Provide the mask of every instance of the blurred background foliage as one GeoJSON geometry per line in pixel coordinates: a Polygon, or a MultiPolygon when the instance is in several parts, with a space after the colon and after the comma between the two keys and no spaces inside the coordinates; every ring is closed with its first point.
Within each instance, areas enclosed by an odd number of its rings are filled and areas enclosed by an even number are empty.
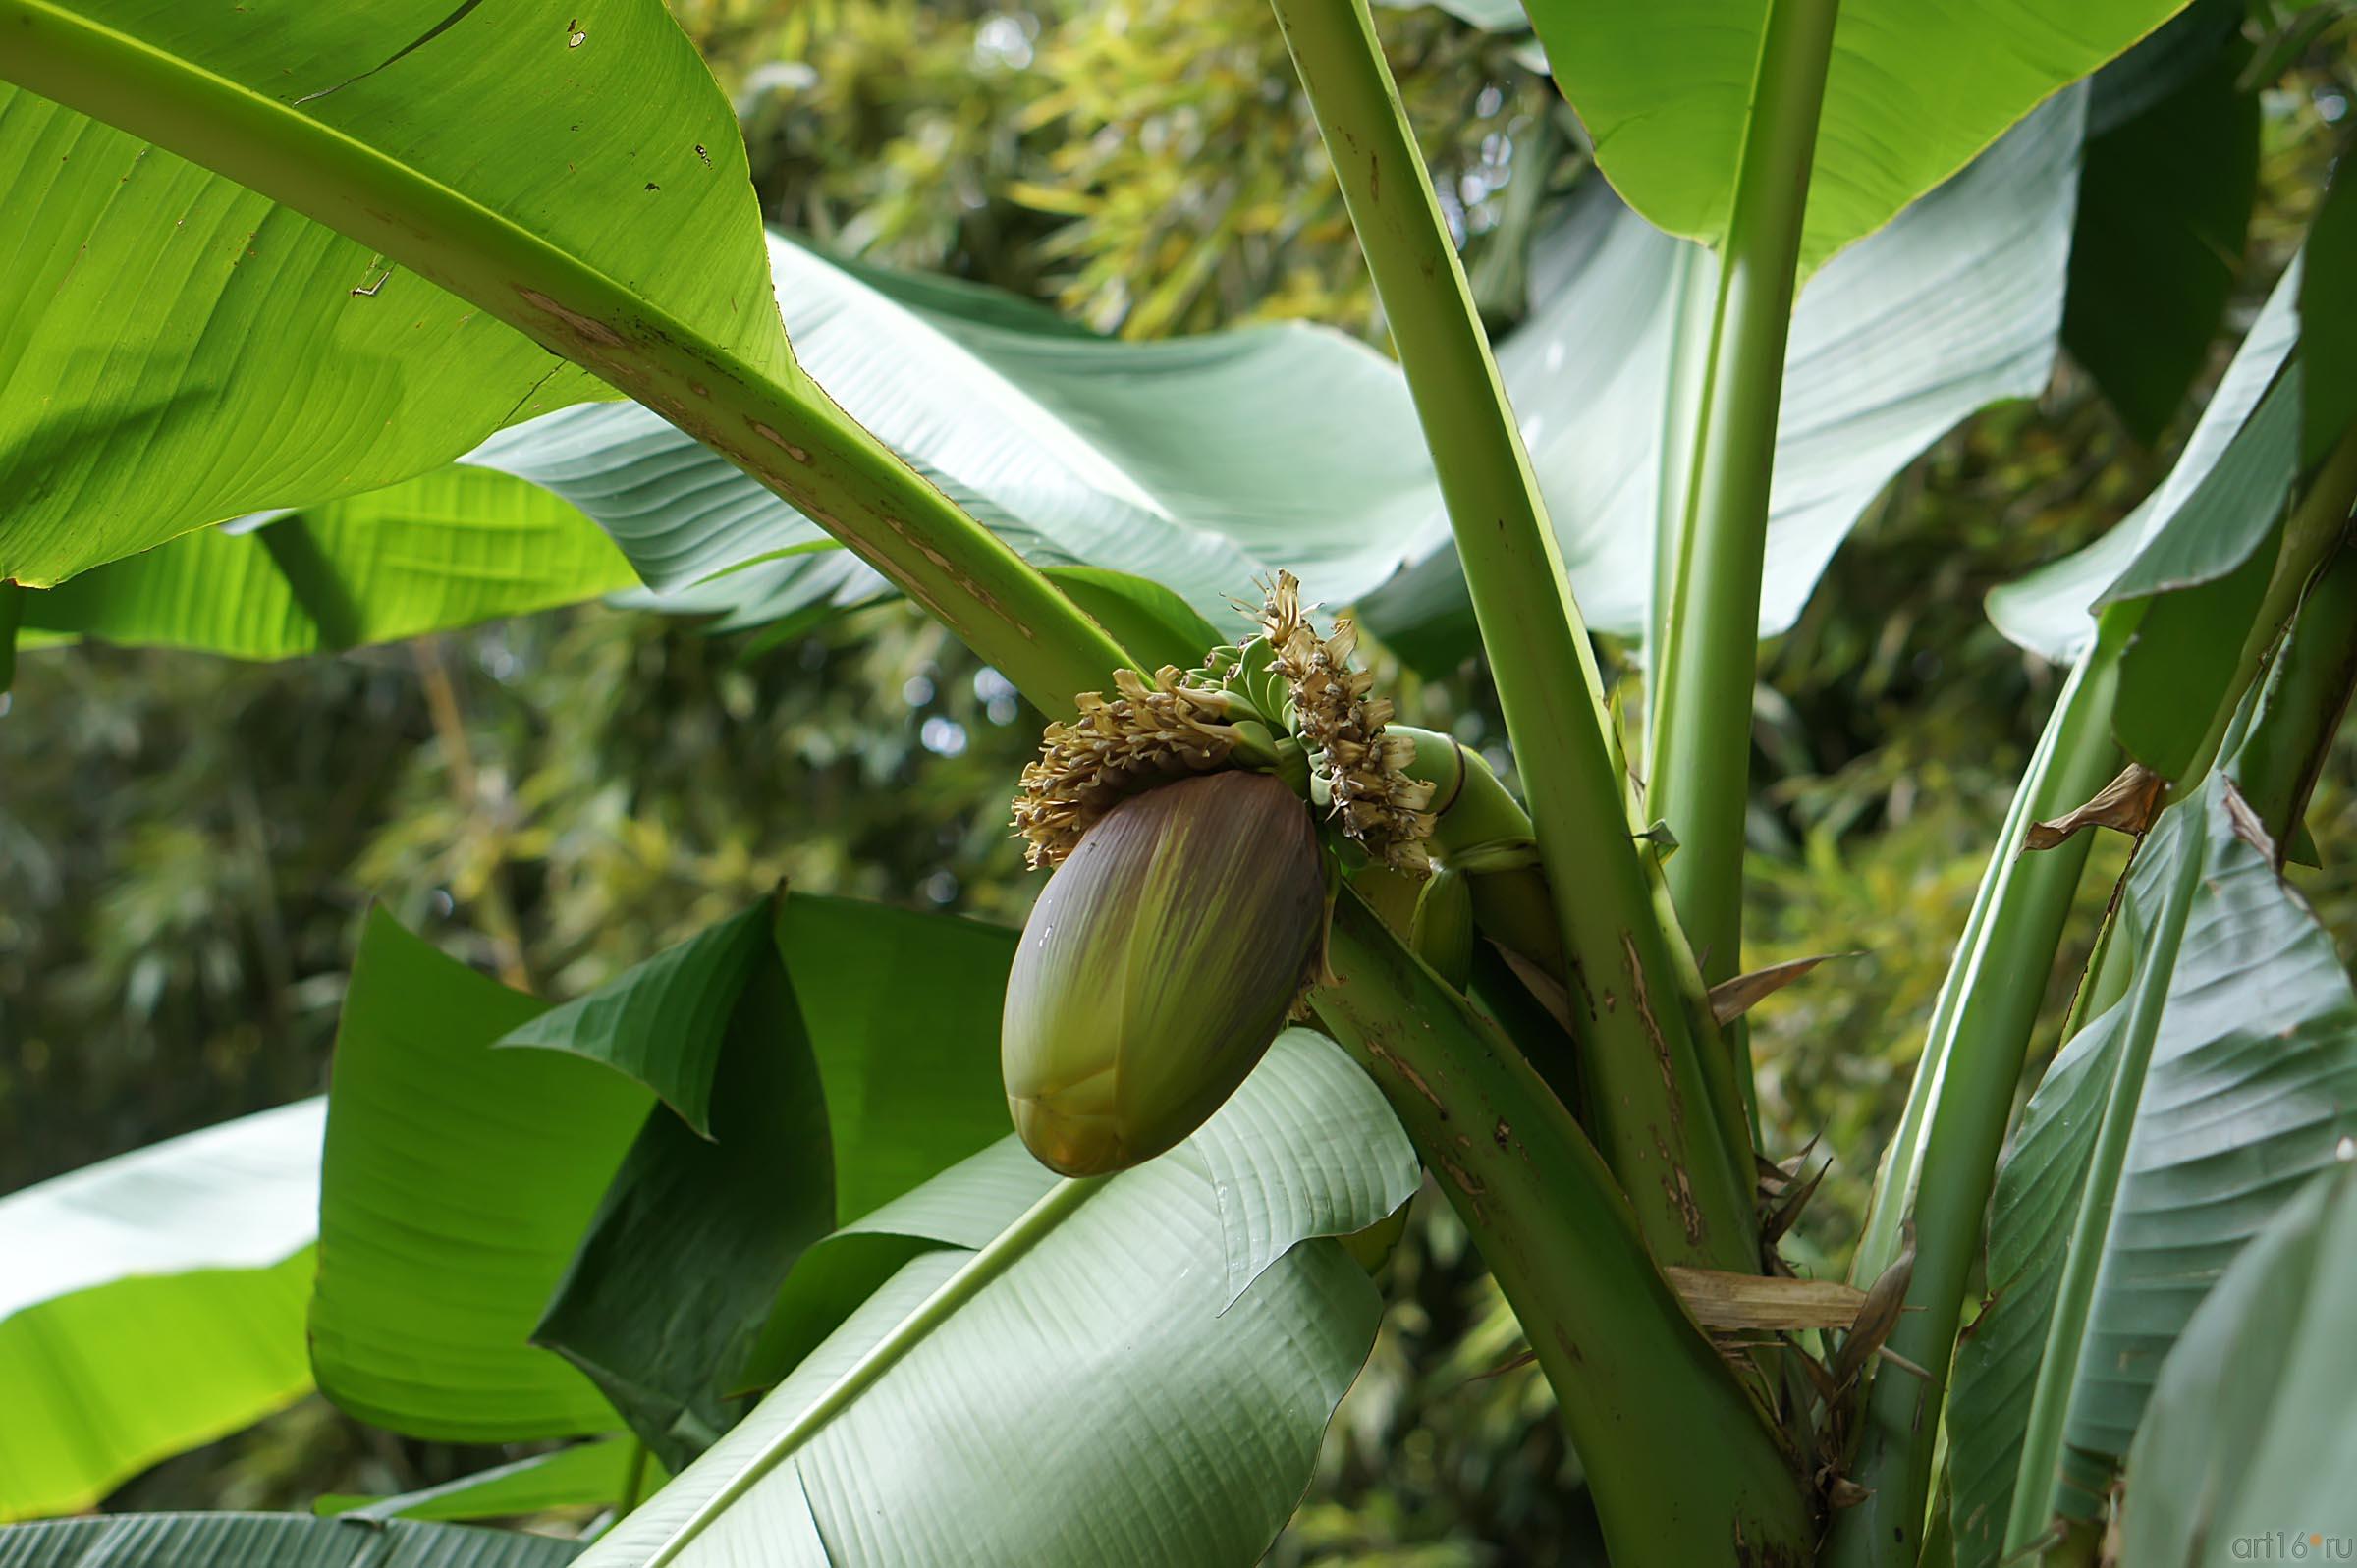
{"type": "MultiPolygon", "coordinates": [[[[0,1191],[320,1088],[355,932],[372,899],[488,971],[559,998],[582,992],[777,883],[1014,922],[1036,891],[1005,827],[1005,800],[1040,723],[997,674],[897,605],[782,641],[593,607],[330,660],[266,667],[95,646],[28,655],[0,718],[0,1191]]],[[[762,202],[773,219],[865,260],[959,274],[1043,298],[1099,330],[1145,337],[1275,317],[1315,317],[1382,341],[1381,323],[1315,133],[1260,0],[1056,0],[1019,9],[957,0],[674,0],[739,103],[762,202]]],[[[2067,362],[2042,401],[1988,411],[1927,453],[1879,501],[1792,632],[1761,650],[1750,929],[1758,959],[1857,949],[1754,1015],[1772,1152],[1835,1162],[1792,1248],[1797,1260],[1838,1259],[1860,1222],[1873,1151],[1894,1121],[1930,1007],[2007,796],[2059,678],[1999,638],[1980,612],[1983,591],[2094,537],[2151,487],[2189,421],[2143,448],[2067,362]]],[[[1309,1497],[1270,1561],[1394,1568],[1579,1561],[1591,1533],[1542,1381],[1447,1207],[1424,1201],[1385,1279],[1394,1305],[1368,1370],[1342,1409],[1309,1497]]],[[[1519,310],[1520,248],[1540,195],[1580,176],[1578,131],[1517,46],[1430,9],[1383,11],[1383,35],[1488,312],[1506,322],[1519,310]]],[[[244,1435],[158,1467],[115,1499],[120,1506],[300,1507],[320,1490],[391,1491],[450,1477],[497,1458],[371,1433],[312,1400],[244,1435]]],[[[2288,256],[2347,117],[2356,56],[2343,28],[2325,34],[2267,94],[2261,196],[2219,361],[2288,256]]],[[[2330,864],[2303,880],[2345,950],[2357,940],[2357,748],[2343,743],[2311,818],[2330,864]]],[[[1426,682],[1375,652],[1406,717],[1495,743],[1495,715],[1478,669],[1426,682]]],[[[2107,844],[2089,873],[2073,940],[2083,946],[2124,856],[2107,844]]],[[[2081,950],[2051,981],[2047,1050],[2081,950]]]]}

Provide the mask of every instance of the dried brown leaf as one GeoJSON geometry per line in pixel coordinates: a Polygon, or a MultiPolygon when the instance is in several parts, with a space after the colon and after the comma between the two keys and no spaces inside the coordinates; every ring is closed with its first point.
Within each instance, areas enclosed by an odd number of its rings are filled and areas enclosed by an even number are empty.
{"type": "Polygon", "coordinates": [[[2034,823],[2025,837],[2025,849],[2042,850],[2056,847],[2087,827],[2107,827],[2138,838],[2148,831],[2159,811],[2167,781],[2139,763],[2132,763],[2085,804],[2054,821],[2034,823]]]}
{"type": "Polygon", "coordinates": [[[1899,1320],[1914,1265],[1914,1242],[1910,1228],[1902,1252],[1866,1292],[1866,1298],[1835,1361],[1833,1372],[1836,1387],[1847,1388],[1853,1383],[1869,1359],[1878,1353],[1899,1320]]]}
{"type": "Polygon", "coordinates": [[[1825,1490],[1826,1503],[1834,1510],[1845,1509],[1863,1502],[1871,1495],[1871,1489],[1841,1475],[1828,1478],[1825,1490]]]}
{"type": "Polygon", "coordinates": [[[1789,984],[1829,959],[1859,955],[1855,953],[1830,953],[1785,961],[1740,975],[1711,988],[1708,997],[1714,1016],[1721,1025],[1730,1023],[1763,999],[1789,984]]]}
{"type": "Polygon", "coordinates": [[[1788,1180],[1773,1205],[1764,1205],[1761,1226],[1761,1238],[1764,1244],[1773,1244],[1789,1231],[1829,1171],[1832,1162],[1830,1158],[1805,1181],[1788,1180]]]}
{"type": "Polygon", "coordinates": [[[1662,1271],[1702,1326],[1717,1333],[1849,1328],[1869,1296],[1839,1281],[1812,1281],[1670,1266],[1662,1271]]]}

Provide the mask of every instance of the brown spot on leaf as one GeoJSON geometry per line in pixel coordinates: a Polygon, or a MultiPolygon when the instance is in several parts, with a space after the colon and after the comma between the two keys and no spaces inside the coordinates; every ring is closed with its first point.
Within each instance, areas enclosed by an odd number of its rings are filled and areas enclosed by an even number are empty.
{"type": "Polygon", "coordinates": [[[1673,1057],[1650,1001],[1648,989],[1633,937],[1624,931],[1621,936],[1624,958],[1628,968],[1632,1001],[1644,1028],[1648,1042],[1664,1081],[1667,1105],[1673,1134],[1682,1145],[1683,1112],[1682,1100],[1676,1080],[1673,1057]]]}
{"type": "Polygon", "coordinates": [[[1449,1120],[1449,1111],[1418,1071],[1403,1059],[1388,1050],[1371,1036],[1364,1044],[1368,1054],[1396,1072],[1417,1094],[1431,1104],[1444,1121],[1449,1120]]]}
{"type": "Polygon", "coordinates": [[[593,316],[571,309],[536,290],[519,288],[519,295],[527,304],[562,323],[576,337],[585,343],[607,347],[619,347],[625,344],[626,338],[609,324],[593,316]]]}
{"type": "Polygon", "coordinates": [[[1456,1186],[1470,1197],[1478,1198],[1486,1193],[1486,1188],[1481,1181],[1452,1159],[1445,1158],[1440,1162],[1444,1171],[1456,1186]]]}

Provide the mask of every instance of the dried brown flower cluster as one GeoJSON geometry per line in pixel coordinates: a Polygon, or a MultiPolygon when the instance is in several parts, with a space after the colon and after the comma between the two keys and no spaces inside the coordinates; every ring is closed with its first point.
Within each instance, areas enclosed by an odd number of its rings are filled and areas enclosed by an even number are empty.
{"type": "Polygon", "coordinates": [[[1269,590],[1260,621],[1272,651],[1272,666],[1291,689],[1296,734],[1317,756],[1329,786],[1332,810],[1346,834],[1373,857],[1400,871],[1421,876],[1431,868],[1424,842],[1433,830],[1433,784],[1407,775],[1415,750],[1411,740],[1383,733],[1395,711],[1389,699],[1369,696],[1373,676],[1350,668],[1356,628],[1347,621],[1338,621],[1331,635],[1321,640],[1301,610],[1297,578],[1282,570],[1269,590]]]}
{"type": "Polygon", "coordinates": [[[1056,867],[1071,852],[1090,826],[1120,801],[1170,780],[1220,769],[1236,744],[1225,693],[1189,684],[1186,673],[1165,665],[1150,683],[1134,670],[1115,673],[1116,695],[1081,693],[1075,720],[1053,723],[1044,731],[1040,757],[1025,766],[1014,809],[1014,826],[1029,840],[1028,863],[1035,869],[1056,867]]]}

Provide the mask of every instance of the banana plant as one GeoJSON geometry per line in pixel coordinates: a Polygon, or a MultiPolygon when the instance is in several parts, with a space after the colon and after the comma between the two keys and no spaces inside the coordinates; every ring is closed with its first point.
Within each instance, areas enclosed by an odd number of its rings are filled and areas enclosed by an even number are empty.
{"type": "MultiPolygon", "coordinates": [[[[1552,1388],[1615,1562],[1623,1568],[2093,1560],[2107,1520],[2181,1553],[2201,1530],[2139,1473],[2240,1476],[2244,1457],[2347,1442],[2347,1418],[2286,1392],[2206,1434],[2186,1411],[2266,1325],[2258,1278],[2289,1280],[2314,1326],[2347,1320],[2346,1272],[2318,1265],[2357,1144],[2357,1006],[2330,941],[2280,876],[2356,674],[2357,200],[2339,178],[2164,484],[2102,542],[1994,599],[1998,626],[2070,673],[1989,860],[1846,1280],[1798,1278],[1779,1248],[1809,1184],[1764,1150],[1741,1012],[1799,971],[1743,972],[1741,915],[1756,654],[1894,466],[1982,401],[2035,392],[2065,338],[2134,423],[2184,402],[2224,295],[2203,268],[2248,212],[2258,125],[2235,33],[2157,0],[1927,10],[1891,0],[1528,0],[1527,19],[1607,177],[1556,216],[1533,321],[1493,350],[1364,0],[1272,3],[1379,294],[1398,363],[1315,330],[1111,345],[1013,301],[837,264],[761,227],[727,101],[658,0],[466,0],[190,8],[177,0],[0,0],[0,174],[24,237],[0,256],[0,617],[10,648],[83,636],[285,658],[624,591],[742,625],[904,594],[1011,678],[1044,719],[1040,756],[1008,790],[1044,888],[1022,932],[779,892],[584,997],[537,999],[474,973],[376,914],[362,936],[325,1098],[0,1201],[0,1228],[44,1261],[0,1301],[0,1350],[28,1390],[0,1428],[2,1517],[49,1515],[315,1386],[348,1413],[416,1437],[575,1444],[425,1494],[321,1501],[339,1520],[161,1517],[0,1529],[0,1563],[356,1561],[356,1541],[405,1562],[1248,1564],[1282,1527],[1375,1332],[1386,1227],[1427,1178],[1479,1246],[1552,1388]],[[2165,352],[2118,337],[2104,215],[2185,141],[2187,121],[2227,125],[2165,352]],[[1511,782],[1446,734],[1403,727],[1328,599],[1435,661],[1474,650],[1505,713],[1511,782]],[[2006,1144],[2043,993],[2096,831],[2137,841],[2060,1051],[2006,1144]],[[134,1310],[237,1347],[165,1403],[118,1342],[134,1310]],[[581,1542],[434,1524],[565,1503],[606,1510],[581,1542]],[[1641,641],[1645,724],[1632,745],[1592,642],[1601,627],[1641,641]]],[[[2349,1500],[2304,1482],[2305,1531],[2349,1500]]]]}

